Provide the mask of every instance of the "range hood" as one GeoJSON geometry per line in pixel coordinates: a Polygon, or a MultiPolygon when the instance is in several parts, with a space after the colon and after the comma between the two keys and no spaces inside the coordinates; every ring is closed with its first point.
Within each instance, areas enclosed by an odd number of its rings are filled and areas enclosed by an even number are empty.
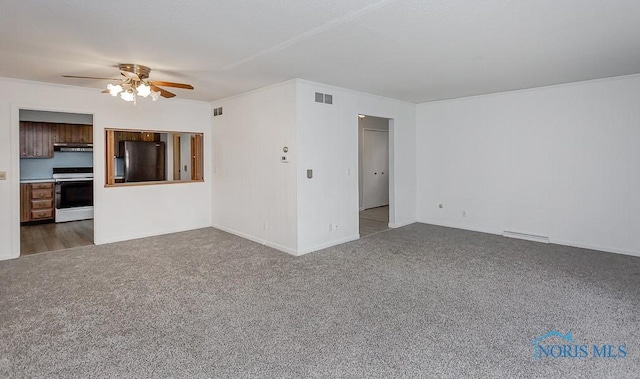
{"type": "Polygon", "coordinates": [[[81,143],[54,143],[54,151],[67,152],[93,152],[93,144],[81,143]]]}

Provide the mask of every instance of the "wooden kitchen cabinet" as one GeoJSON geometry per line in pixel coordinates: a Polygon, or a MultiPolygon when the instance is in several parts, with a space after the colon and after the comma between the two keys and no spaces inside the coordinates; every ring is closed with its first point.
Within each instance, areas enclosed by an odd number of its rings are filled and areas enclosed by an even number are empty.
{"type": "Polygon", "coordinates": [[[123,131],[114,131],[114,147],[115,155],[119,158],[124,152],[120,153],[119,148],[120,141],[153,141],[157,142],[161,141],[161,133],[147,132],[123,131]]]}
{"type": "Polygon", "coordinates": [[[54,143],[77,144],[93,144],[93,125],[77,124],[52,124],[53,126],[54,143]]]}
{"type": "Polygon", "coordinates": [[[30,184],[20,184],[20,222],[28,222],[30,219],[30,184]]]}
{"type": "Polygon", "coordinates": [[[52,124],[35,122],[20,122],[20,158],[52,158],[54,150],[53,147],[53,128],[52,124]]]}
{"type": "Polygon", "coordinates": [[[24,183],[20,185],[20,222],[44,221],[54,219],[54,182],[47,182],[45,183],[24,183]]]}
{"type": "Polygon", "coordinates": [[[142,141],[160,141],[160,137],[159,133],[147,132],[141,132],[140,135],[141,136],[140,139],[142,141]]]}

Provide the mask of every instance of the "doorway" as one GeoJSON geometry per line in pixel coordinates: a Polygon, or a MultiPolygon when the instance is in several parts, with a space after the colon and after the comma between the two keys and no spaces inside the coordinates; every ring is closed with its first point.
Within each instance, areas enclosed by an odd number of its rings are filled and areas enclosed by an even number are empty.
{"type": "Polygon", "coordinates": [[[19,142],[20,204],[19,221],[20,255],[24,255],[65,249],[94,244],[93,205],[93,114],[84,114],[24,109],[18,109],[19,142]]]}
{"type": "Polygon", "coordinates": [[[359,231],[361,237],[377,233],[388,229],[389,219],[389,186],[390,182],[389,135],[389,119],[365,115],[359,115],[359,183],[359,231]]]}

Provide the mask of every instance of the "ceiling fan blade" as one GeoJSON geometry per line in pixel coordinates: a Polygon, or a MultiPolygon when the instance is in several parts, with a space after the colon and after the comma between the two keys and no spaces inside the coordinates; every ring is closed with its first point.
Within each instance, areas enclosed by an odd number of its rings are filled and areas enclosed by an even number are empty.
{"type": "Polygon", "coordinates": [[[150,83],[151,88],[156,91],[160,92],[161,96],[167,98],[171,98],[176,96],[175,94],[158,87],[152,83],[150,83]]]}
{"type": "Polygon", "coordinates": [[[111,78],[97,77],[79,76],[70,75],[62,75],[62,77],[69,78],[87,79],[102,80],[120,80],[118,79],[111,78]]]}
{"type": "Polygon", "coordinates": [[[193,86],[188,84],[171,82],[159,81],[147,81],[150,83],[158,86],[162,86],[173,87],[183,89],[193,90],[194,88],[193,86]]]}

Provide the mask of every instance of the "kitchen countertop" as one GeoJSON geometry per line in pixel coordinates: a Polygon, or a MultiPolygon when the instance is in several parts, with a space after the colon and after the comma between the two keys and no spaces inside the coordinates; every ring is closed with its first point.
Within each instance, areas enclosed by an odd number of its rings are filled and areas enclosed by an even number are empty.
{"type": "Polygon", "coordinates": [[[41,183],[54,182],[54,179],[52,178],[44,178],[42,179],[21,179],[20,182],[21,184],[34,183],[41,183]]]}

